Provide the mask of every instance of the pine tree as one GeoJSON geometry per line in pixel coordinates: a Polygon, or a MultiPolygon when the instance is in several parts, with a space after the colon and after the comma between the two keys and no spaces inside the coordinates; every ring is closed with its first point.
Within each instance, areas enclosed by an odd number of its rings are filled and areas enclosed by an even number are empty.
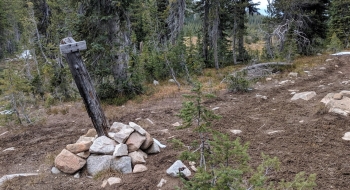
{"type": "Polygon", "coordinates": [[[346,49],[350,47],[350,0],[332,0],[331,3],[331,8],[329,12],[331,19],[330,18],[329,32],[329,36],[332,37],[335,32],[336,36],[340,39],[346,49]]]}

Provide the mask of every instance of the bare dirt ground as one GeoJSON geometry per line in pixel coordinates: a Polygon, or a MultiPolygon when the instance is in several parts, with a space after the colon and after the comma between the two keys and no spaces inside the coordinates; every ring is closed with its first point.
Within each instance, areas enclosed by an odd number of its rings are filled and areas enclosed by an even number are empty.
{"type": "MultiPolygon", "coordinates": [[[[304,171],[308,174],[317,173],[317,189],[350,189],[350,141],[341,140],[344,133],[350,131],[350,118],[330,113],[322,113],[320,101],[326,94],[343,90],[350,90],[350,85],[341,82],[350,80],[350,56],[329,57],[323,56],[318,63],[314,63],[312,67],[305,66],[299,73],[298,78],[289,78],[286,73],[274,76],[271,81],[263,81],[256,85],[252,92],[241,94],[231,94],[224,91],[220,91],[217,98],[206,103],[208,107],[220,107],[215,112],[221,115],[222,119],[215,122],[213,127],[222,132],[229,134],[233,140],[238,136],[245,142],[250,142],[249,153],[251,157],[251,164],[255,166],[261,162],[260,153],[264,153],[271,156],[277,156],[281,162],[281,170],[275,180],[285,179],[290,180],[299,172],[304,171]],[[315,91],[318,95],[310,101],[299,100],[295,101],[290,100],[292,96],[289,90],[310,91],[315,91]],[[296,82],[278,86],[275,81],[293,80],[296,82]],[[231,134],[231,129],[238,129],[243,131],[240,135],[231,134]],[[282,130],[278,133],[266,134],[270,130],[282,130]],[[256,97],[256,93],[267,97],[266,100],[256,97]],[[325,58],[332,58],[335,60],[326,62],[325,58]],[[304,71],[310,71],[309,77],[304,71]]],[[[146,164],[149,170],[143,173],[123,175],[111,174],[102,178],[94,179],[88,178],[84,168],[80,180],[64,174],[54,175],[50,173],[54,157],[68,144],[73,143],[90,128],[92,124],[82,104],[78,103],[67,104],[68,110],[67,114],[60,113],[47,115],[45,124],[23,127],[15,126],[9,127],[0,127],[0,134],[9,131],[0,137],[0,177],[8,174],[37,172],[41,174],[33,177],[22,177],[6,182],[1,188],[6,189],[100,189],[103,180],[110,176],[115,175],[122,178],[122,183],[105,189],[154,190],[162,177],[169,181],[160,189],[173,189],[177,186],[181,186],[179,179],[174,179],[167,176],[165,170],[176,160],[181,151],[173,148],[172,144],[168,142],[170,138],[180,139],[187,145],[198,137],[189,129],[178,130],[170,124],[181,121],[176,115],[181,107],[182,98],[181,94],[175,94],[157,101],[150,101],[139,104],[127,104],[123,107],[104,107],[110,122],[118,121],[126,123],[133,121],[141,125],[154,137],[167,146],[161,153],[149,156],[146,164]],[[16,147],[13,151],[2,151],[10,147],[16,147]],[[147,118],[154,122],[154,125],[147,121],[147,118]]]]}

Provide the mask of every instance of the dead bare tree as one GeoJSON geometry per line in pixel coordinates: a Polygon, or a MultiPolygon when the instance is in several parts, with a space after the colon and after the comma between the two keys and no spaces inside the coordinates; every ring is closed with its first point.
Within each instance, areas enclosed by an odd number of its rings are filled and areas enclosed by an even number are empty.
{"type": "Polygon", "coordinates": [[[178,0],[171,2],[170,5],[169,15],[166,21],[168,25],[169,31],[169,39],[172,44],[174,44],[184,25],[185,16],[186,4],[185,0],[178,0]]]}

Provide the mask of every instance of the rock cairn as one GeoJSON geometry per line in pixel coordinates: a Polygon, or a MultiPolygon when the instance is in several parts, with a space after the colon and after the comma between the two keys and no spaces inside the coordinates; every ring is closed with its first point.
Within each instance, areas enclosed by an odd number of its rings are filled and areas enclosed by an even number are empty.
{"type": "Polygon", "coordinates": [[[72,174],[79,173],[79,170],[85,166],[89,175],[95,176],[97,174],[104,171],[116,171],[124,174],[131,173],[138,173],[147,171],[146,160],[148,154],[155,154],[160,152],[160,147],[165,147],[165,145],[160,144],[157,140],[152,138],[151,135],[140,126],[135,123],[131,122],[127,125],[116,121],[110,128],[108,135],[110,137],[103,136],[97,137],[95,129],[91,129],[84,135],[80,137],[76,143],[67,145],[55,159],[54,163],[56,168],[63,173],[72,174]]]}

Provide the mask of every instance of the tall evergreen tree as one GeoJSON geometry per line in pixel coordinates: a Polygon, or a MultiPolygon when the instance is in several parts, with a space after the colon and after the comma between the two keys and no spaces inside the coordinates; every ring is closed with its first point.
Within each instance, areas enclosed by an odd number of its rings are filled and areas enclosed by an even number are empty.
{"type": "Polygon", "coordinates": [[[329,13],[331,18],[330,17],[329,36],[331,36],[335,33],[339,39],[340,39],[346,49],[350,47],[350,0],[332,0],[331,3],[331,8],[329,13]]]}

